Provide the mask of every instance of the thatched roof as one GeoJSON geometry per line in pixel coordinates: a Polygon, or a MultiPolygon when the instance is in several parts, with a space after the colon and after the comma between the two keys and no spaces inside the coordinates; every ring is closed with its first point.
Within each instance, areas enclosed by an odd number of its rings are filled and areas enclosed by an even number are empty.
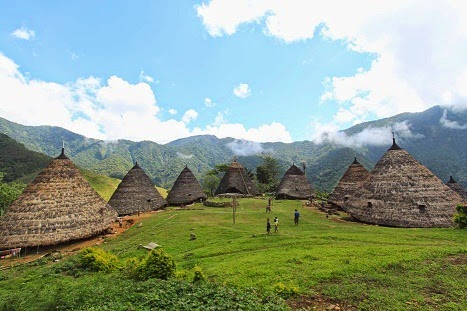
{"type": "Polygon", "coordinates": [[[206,199],[206,196],[200,184],[190,169],[186,166],[181,172],[175,182],[168,195],[166,199],[170,205],[175,205],[190,204],[201,199],[206,199]]]}
{"type": "Polygon", "coordinates": [[[454,180],[452,176],[450,176],[450,180],[448,181],[446,185],[449,186],[449,187],[460,195],[461,195],[464,200],[467,200],[467,191],[459,184],[454,180]]]}
{"type": "Polygon", "coordinates": [[[393,146],[384,154],[368,177],[349,199],[344,209],[356,219],[364,222],[382,225],[401,227],[448,227],[453,225],[453,217],[456,205],[462,201],[461,197],[447,186],[427,168],[416,160],[406,151],[398,146],[393,139],[393,146]]]}
{"type": "Polygon", "coordinates": [[[368,177],[370,173],[359,163],[355,157],[354,161],[351,164],[341,178],[331,194],[328,199],[328,202],[339,207],[343,207],[345,203],[350,197],[353,193],[363,182],[368,177]]]}
{"type": "Polygon", "coordinates": [[[49,164],[27,187],[8,209],[4,216],[0,218],[0,249],[16,247],[25,247],[53,245],[68,241],[91,237],[102,232],[108,228],[110,224],[116,220],[117,214],[96,192],[79,172],[76,166],[64,153],[63,148],[61,155],[54,159],[49,164]]]}
{"type": "Polygon", "coordinates": [[[245,195],[256,195],[259,193],[255,185],[251,179],[248,175],[244,167],[234,159],[234,160],[223,177],[218,187],[215,192],[215,195],[227,193],[239,193],[245,195]]]}
{"type": "Polygon", "coordinates": [[[315,193],[311,183],[307,178],[303,171],[301,171],[294,163],[283,176],[276,192],[276,198],[281,199],[308,199],[314,196],[315,193]]]}
{"type": "Polygon", "coordinates": [[[110,199],[109,204],[115,209],[116,209],[119,215],[125,215],[134,214],[140,212],[145,212],[158,210],[164,208],[167,204],[166,200],[160,194],[148,176],[140,166],[136,163],[133,168],[129,170],[120,183],[110,199]]]}

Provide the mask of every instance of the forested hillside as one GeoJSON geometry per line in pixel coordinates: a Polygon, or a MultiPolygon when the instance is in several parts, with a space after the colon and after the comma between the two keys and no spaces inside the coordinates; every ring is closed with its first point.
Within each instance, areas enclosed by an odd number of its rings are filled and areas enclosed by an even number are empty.
{"type": "MultiPolygon", "coordinates": [[[[370,140],[366,144],[344,145],[335,140],[325,140],[319,144],[309,141],[287,143],[257,143],[229,138],[220,139],[209,135],[184,138],[163,145],[148,141],[136,142],[121,140],[110,142],[87,138],[57,127],[45,126],[24,126],[0,118],[0,130],[29,149],[55,157],[60,153],[63,140],[67,155],[79,166],[99,174],[121,179],[137,160],[156,185],[169,189],[186,164],[201,181],[204,175],[216,165],[231,162],[234,157],[248,169],[253,170],[262,163],[261,155],[266,154],[276,158],[280,167],[280,177],[294,163],[301,167],[305,164],[307,176],[317,189],[331,191],[357,153],[360,162],[370,170],[391,145],[391,140],[373,145],[370,140]]],[[[350,138],[359,137],[373,129],[381,129],[387,132],[395,128],[398,144],[409,152],[445,182],[451,175],[465,187],[467,183],[467,128],[467,113],[448,111],[436,106],[422,113],[405,113],[389,118],[357,125],[342,132],[350,138]],[[399,124],[405,125],[404,131],[397,137],[399,124]]]]}

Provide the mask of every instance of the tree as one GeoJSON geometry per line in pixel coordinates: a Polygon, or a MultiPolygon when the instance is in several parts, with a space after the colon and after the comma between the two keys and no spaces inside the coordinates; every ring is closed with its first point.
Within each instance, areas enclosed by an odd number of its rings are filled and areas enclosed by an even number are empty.
{"type": "Polygon", "coordinates": [[[262,155],[263,164],[256,168],[256,176],[259,183],[267,186],[265,187],[267,191],[274,191],[277,186],[278,182],[279,171],[279,167],[277,159],[267,154],[262,155]]]}
{"type": "Polygon", "coordinates": [[[3,182],[4,173],[0,172],[0,215],[3,215],[6,210],[17,198],[22,192],[24,190],[25,186],[24,184],[14,182],[9,184],[3,182]]]}
{"type": "Polygon", "coordinates": [[[456,207],[456,209],[458,213],[454,215],[454,222],[458,224],[456,225],[460,228],[467,228],[467,205],[459,204],[456,207]]]}
{"type": "Polygon", "coordinates": [[[209,174],[209,173],[205,175],[203,179],[202,186],[204,191],[210,195],[208,196],[213,196],[214,192],[216,189],[220,181],[220,179],[214,174],[209,174]]]}

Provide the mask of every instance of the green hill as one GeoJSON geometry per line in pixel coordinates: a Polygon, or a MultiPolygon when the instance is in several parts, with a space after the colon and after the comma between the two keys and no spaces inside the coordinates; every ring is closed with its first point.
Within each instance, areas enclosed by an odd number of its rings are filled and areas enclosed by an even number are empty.
{"type": "MultiPolygon", "coordinates": [[[[209,208],[199,204],[184,210],[169,208],[165,211],[149,214],[128,230],[114,239],[107,237],[99,247],[116,257],[112,262],[109,255],[96,257],[96,266],[100,266],[104,271],[89,271],[76,256],[62,258],[67,252],[52,252],[53,248],[39,251],[50,254],[34,262],[11,269],[0,270],[0,310],[286,310],[366,310],[463,310],[467,308],[465,276],[467,272],[467,250],[464,231],[450,228],[427,228],[411,229],[382,227],[346,221],[345,215],[327,217],[315,208],[303,207],[299,201],[273,201],[271,217],[278,216],[280,221],[279,233],[266,234],[265,199],[240,199],[236,214],[236,222],[232,222],[232,210],[228,208],[209,208]],[[177,277],[168,281],[155,279],[136,280],[130,276],[136,261],[147,255],[148,251],[137,246],[156,242],[176,263],[177,277]],[[195,271],[201,271],[208,282],[193,283],[195,271]],[[301,215],[299,225],[293,226],[293,209],[299,209],[301,215]],[[113,264],[120,268],[106,272],[104,268],[113,264]],[[196,234],[196,240],[190,240],[190,233],[196,234]],[[285,299],[285,304],[278,299],[277,295],[285,299]]],[[[0,265],[10,265],[7,261],[0,261],[0,265]]],[[[93,257],[87,257],[86,263],[90,263],[93,257]]]]}
{"type": "Polygon", "coordinates": [[[4,173],[4,182],[21,181],[27,183],[31,181],[37,174],[41,170],[50,162],[52,158],[43,154],[43,153],[31,151],[21,144],[4,134],[0,134],[0,172],[4,173]]]}
{"type": "MultiPolygon", "coordinates": [[[[58,155],[64,140],[68,156],[79,166],[99,174],[121,179],[133,165],[136,160],[156,185],[170,189],[181,170],[188,165],[200,182],[205,173],[219,164],[231,162],[234,156],[248,169],[254,170],[261,163],[261,154],[266,153],[278,159],[282,176],[292,163],[300,164],[305,163],[307,176],[316,188],[322,190],[332,190],[356,154],[367,169],[371,169],[390,146],[390,141],[381,145],[343,146],[334,141],[326,141],[319,144],[308,141],[288,143],[257,143],[229,138],[219,139],[214,136],[207,135],[184,138],[163,145],[148,141],[136,142],[121,140],[110,142],[87,138],[57,127],[45,126],[25,126],[0,118],[0,130],[29,149],[46,154],[53,157],[58,155]]],[[[461,127],[467,123],[467,112],[446,111],[438,105],[423,112],[417,113],[405,113],[381,120],[359,124],[342,132],[351,137],[364,134],[368,130],[386,127],[385,132],[390,131],[390,127],[399,124],[405,124],[410,130],[410,136],[398,136],[398,144],[409,152],[445,182],[451,174],[462,186],[467,187],[467,140],[466,129],[461,127]],[[457,128],[450,126],[453,122],[457,122],[457,128]],[[444,117],[449,123],[442,123],[444,117]]]]}

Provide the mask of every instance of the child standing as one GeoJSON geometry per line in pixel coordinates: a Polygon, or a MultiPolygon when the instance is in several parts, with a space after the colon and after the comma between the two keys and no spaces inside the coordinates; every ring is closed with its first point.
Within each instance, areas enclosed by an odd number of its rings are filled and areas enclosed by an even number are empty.
{"type": "Polygon", "coordinates": [[[266,230],[267,228],[267,234],[269,235],[271,230],[271,226],[269,218],[267,218],[267,225],[266,230]]]}

